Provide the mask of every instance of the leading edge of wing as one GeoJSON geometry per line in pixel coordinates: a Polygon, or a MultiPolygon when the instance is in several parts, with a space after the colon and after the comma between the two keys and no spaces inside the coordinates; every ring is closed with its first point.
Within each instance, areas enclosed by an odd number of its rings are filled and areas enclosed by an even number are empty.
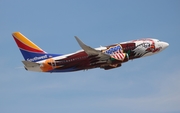
{"type": "Polygon", "coordinates": [[[90,47],[90,46],[85,45],[76,35],[75,38],[80,46],[89,56],[94,55],[98,55],[101,57],[99,58],[106,59],[110,59],[111,58],[110,55],[108,55],[104,53],[100,52],[102,51],[95,50],[95,49],[90,47]]]}

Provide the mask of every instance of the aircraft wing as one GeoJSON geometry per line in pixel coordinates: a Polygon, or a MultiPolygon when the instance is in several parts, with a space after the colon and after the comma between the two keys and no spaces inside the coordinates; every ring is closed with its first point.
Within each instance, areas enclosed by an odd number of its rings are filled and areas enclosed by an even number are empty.
{"type": "Polygon", "coordinates": [[[111,63],[111,59],[110,61],[111,57],[111,56],[101,52],[102,51],[96,50],[95,49],[90,47],[90,46],[85,45],[76,35],[75,37],[78,43],[81,47],[88,55],[90,57],[95,57],[99,60],[96,62],[101,63],[105,62],[103,63],[107,62],[105,63],[111,63]]]}

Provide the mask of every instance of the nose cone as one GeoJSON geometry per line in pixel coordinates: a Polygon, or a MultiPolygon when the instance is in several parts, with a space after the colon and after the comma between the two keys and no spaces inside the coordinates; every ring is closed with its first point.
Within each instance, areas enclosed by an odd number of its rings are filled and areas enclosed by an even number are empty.
{"type": "Polygon", "coordinates": [[[164,49],[165,48],[166,48],[170,45],[166,42],[163,42],[164,49]]]}
{"type": "Polygon", "coordinates": [[[163,49],[167,48],[169,45],[167,42],[161,42],[162,48],[163,49]]]}

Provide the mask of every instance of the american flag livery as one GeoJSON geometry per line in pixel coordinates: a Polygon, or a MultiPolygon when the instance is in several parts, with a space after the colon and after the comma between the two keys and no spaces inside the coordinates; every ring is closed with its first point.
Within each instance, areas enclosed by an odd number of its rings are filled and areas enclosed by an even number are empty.
{"type": "Polygon", "coordinates": [[[119,45],[112,46],[107,49],[108,50],[102,51],[105,53],[110,55],[111,57],[116,59],[119,60],[123,61],[125,58],[126,54],[124,53],[123,52],[122,48],[120,44],[117,44],[119,45]]]}
{"type": "Polygon", "coordinates": [[[111,56],[112,57],[118,60],[119,60],[123,61],[125,57],[125,52],[124,54],[121,50],[117,50],[119,51],[113,53],[111,56]]]}

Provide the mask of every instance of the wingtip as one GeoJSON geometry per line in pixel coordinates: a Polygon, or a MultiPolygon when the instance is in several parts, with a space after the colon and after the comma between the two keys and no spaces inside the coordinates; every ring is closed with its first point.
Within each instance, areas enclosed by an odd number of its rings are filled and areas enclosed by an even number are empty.
{"type": "Polygon", "coordinates": [[[78,43],[83,42],[76,36],[74,36],[76,40],[78,43]]]}
{"type": "Polygon", "coordinates": [[[79,39],[76,35],[75,37],[74,35],[75,39],[79,39]]]}

